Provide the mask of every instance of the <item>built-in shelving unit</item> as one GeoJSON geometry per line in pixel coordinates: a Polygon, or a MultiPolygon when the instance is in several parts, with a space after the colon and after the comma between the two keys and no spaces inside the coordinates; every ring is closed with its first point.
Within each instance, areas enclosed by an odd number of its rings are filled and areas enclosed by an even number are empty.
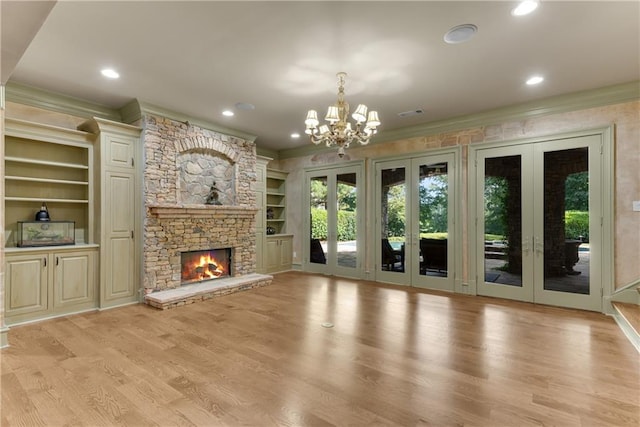
{"type": "Polygon", "coordinates": [[[14,119],[6,117],[4,142],[5,190],[4,204],[5,254],[5,289],[4,301],[5,323],[9,325],[64,314],[93,309],[97,306],[97,291],[99,283],[97,279],[99,246],[94,239],[93,227],[94,213],[93,169],[94,161],[94,135],[86,132],[14,119]],[[73,221],[75,226],[75,244],[60,246],[18,247],[18,222],[33,221],[44,201],[47,206],[52,221],[73,221]]]}
{"type": "Polygon", "coordinates": [[[86,132],[35,123],[14,119],[6,119],[5,142],[5,199],[5,247],[15,247],[17,242],[17,221],[32,221],[44,201],[47,205],[52,220],[74,221],[75,225],[75,234],[76,244],[93,243],[90,219],[93,213],[93,193],[92,188],[93,148],[92,135],[86,132]]]}
{"type": "Polygon", "coordinates": [[[290,270],[292,266],[292,251],[293,235],[287,233],[286,214],[286,188],[285,186],[288,173],[272,169],[267,169],[266,174],[265,197],[265,209],[266,239],[264,245],[264,255],[263,262],[264,270],[268,273],[290,270]]]}
{"type": "Polygon", "coordinates": [[[266,207],[265,211],[267,230],[267,235],[281,234],[286,232],[286,196],[285,185],[287,174],[286,172],[269,169],[267,170],[266,191],[266,207]]]}

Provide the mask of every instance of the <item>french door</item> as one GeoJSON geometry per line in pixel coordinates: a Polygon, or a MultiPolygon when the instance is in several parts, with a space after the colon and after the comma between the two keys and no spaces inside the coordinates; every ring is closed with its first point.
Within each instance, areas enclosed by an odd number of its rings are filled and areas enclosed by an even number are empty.
{"type": "Polygon", "coordinates": [[[364,229],[363,225],[364,201],[362,186],[362,164],[353,164],[334,168],[308,170],[305,174],[305,192],[307,212],[304,225],[305,235],[303,262],[305,271],[348,277],[361,278],[362,260],[364,252],[362,245],[364,229]]]}
{"type": "Polygon", "coordinates": [[[374,240],[376,263],[376,280],[397,284],[445,290],[454,290],[454,278],[456,234],[455,230],[457,166],[455,152],[405,159],[376,162],[376,227],[374,240]]]}
{"type": "Polygon", "coordinates": [[[602,282],[601,278],[603,205],[602,200],[602,135],[587,135],[568,138],[491,148],[472,150],[475,155],[476,227],[476,261],[477,293],[481,295],[507,298],[538,303],[600,311],[602,306],[602,282]]]}

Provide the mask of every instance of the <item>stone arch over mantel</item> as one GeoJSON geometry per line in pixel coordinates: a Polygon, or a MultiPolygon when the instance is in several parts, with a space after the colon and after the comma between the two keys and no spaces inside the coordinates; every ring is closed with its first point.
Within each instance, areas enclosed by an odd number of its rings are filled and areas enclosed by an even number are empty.
{"type": "Polygon", "coordinates": [[[176,141],[176,152],[180,154],[191,151],[200,150],[219,153],[229,158],[234,164],[237,163],[241,155],[241,153],[233,148],[229,143],[210,137],[206,137],[202,135],[192,135],[176,141]]]}

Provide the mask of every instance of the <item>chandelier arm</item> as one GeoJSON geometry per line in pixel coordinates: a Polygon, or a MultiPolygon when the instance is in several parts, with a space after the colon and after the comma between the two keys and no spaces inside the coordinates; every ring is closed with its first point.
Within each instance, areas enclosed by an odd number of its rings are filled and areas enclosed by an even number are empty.
{"type": "Polygon", "coordinates": [[[357,140],[360,144],[365,145],[369,143],[370,138],[371,137],[364,134],[360,134],[356,135],[357,140]]]}

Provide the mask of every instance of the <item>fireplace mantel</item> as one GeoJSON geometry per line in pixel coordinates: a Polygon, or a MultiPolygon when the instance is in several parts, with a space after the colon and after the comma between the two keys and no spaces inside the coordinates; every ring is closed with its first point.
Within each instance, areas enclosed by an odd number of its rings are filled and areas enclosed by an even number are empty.
{"type": "Polygon", "coordinates": [[[182,205],[172,204],[157,204],[155,205],[149,205],[150,213],[158,218],[174,218],[211,217],[225,216],[246,217],[253,216],[257,213],[258,209],[254,207],[238,205],[208,205],[186,204],[182,205]]]}

